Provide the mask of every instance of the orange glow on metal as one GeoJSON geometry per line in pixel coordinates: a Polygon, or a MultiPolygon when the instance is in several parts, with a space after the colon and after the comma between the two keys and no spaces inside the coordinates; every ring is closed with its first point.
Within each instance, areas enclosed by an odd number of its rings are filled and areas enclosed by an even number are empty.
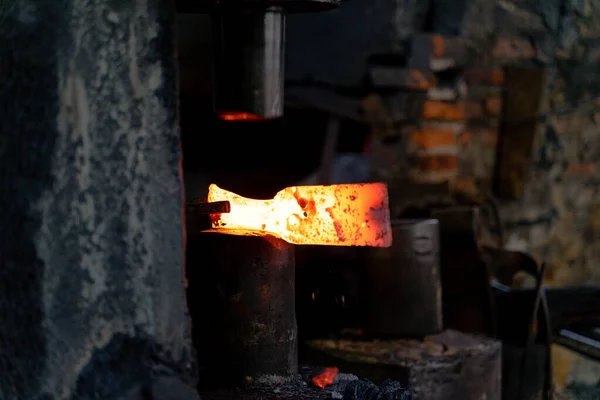
{"type": "Polygon", "coordinates": [[[289,187],[278,192],[274,198],[269,200],[256,200],[243,197],[212,184],[209,188],[208,201],[229,201],[231,205],[231,212],[211,215],[212,227],[211,231],[235,235],[274,236],[293,244],[347,246],[391,247],[392,241],[387,185],[380,183],[366,183],[323,186],[305,186],[289,187]]]}
{"type": "Polygon", "coordinates": [[[244,112],[221,112],[217,115],[223,120],[230,121],[257,121],[264,120],[264,118],[258,115],[252,113],[244,112]]]}
{"type": "Polygon", "coordinates": [[[335,378],[339,373],[339,369],[335,367],[331,367],[329,368],[325,368],[324,372],[312,378],[312,382],[316,387],[324,388],[334,383],[335,378]]]}

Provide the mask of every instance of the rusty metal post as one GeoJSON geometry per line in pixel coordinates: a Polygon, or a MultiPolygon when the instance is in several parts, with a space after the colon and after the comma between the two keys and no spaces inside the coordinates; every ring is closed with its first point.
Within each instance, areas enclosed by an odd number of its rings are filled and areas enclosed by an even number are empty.
{"type": "Polygon", "coordinates": [[[201,233],[189,238],[188,247],[187,273],[189,285],[188,302],[193,322],[193,336],[200,364],[201,386],[205,387],[236,384],[266,375],[288,376],[297,372],[297,330],[295,308],[295,259],[294,246],[280,239],[249,236],[237,236],[214,233],[201,233]]]}
{"type": "Polygon", "coordinates": [[[364,267],[364,291],[366,331],[376,336],[418,336],[439,333],[442,329],[441,284],[439,262],[439,240],[438,221],[434,219],[427,220],[397,220],[392,222],[393,244],[391,248],[376,248],[368,249],[367,261],[364,267]]]}

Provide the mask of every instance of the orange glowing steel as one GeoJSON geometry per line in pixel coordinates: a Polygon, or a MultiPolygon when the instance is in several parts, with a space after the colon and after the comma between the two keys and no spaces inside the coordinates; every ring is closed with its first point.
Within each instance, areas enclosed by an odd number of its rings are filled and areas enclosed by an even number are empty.
{"type": "Polygon", "coordinates": [[[392,242],[387,187],[384,183],[371,183],[369,184],[351,184],[324,186],[306,186],[290,187],[280,190],[272,200],[258,200],[246,198],[220,188],[212,183],[209,188],[208,201],[229,201],[231,205],[230,213],[212,214],[212,229],[216,232],[238,235],[272,235],[293,244],[351,246],[390,247],[392,242]]]}
{"type": "Polygon", "coordinates": [[[244,112],[221,112],[218,114],[221,119],[228,121],[259,121],[265,119],[258,115],[252,113],[244,112]]]}
{"type": "Polygon", "coordinates": [[[324,388],[334,383],[335,378],[339,373],[339,369],[335,367],[325,368],[324,372],[312,378],[312,382],[316,387],[324,388]]]}

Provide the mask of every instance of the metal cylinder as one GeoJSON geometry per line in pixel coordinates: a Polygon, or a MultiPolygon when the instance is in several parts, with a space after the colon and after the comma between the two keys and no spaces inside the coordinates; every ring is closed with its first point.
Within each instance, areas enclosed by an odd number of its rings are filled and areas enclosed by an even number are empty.
{"type": "Polygon", "coordinates": [[[392,221],[393,244],[391,248],[375,248],[367,249],[367,260],[364,266],[364,275],[362,295],[365,303],[365,331],[374,336],[419,336],[437,333],[442,330],[441,284],[439,254],[439,229],[437,220],[429,219],[427,220],[400,220],[392,221]]]}
{"type": "Polygon", "coordinates": [[[202,233],[189,238],[187,256],[188,304],[192,318],[194,344],[198,352],[201,386],[229,386],[267,375],[286,376],[297,372],[297,330],[295,308],[295,261],[293,245],[279,239],[259,237],[237,236],[214,233],[202,233]]]}
{"type": "Polygon", "coordinates": [[[213,36],[214,80],[214,102],[215,110],[220,117],[227,120],[255,120],[275,118],[283,116],[284,100],[284,75],[285,13],[283,7],[269,7],[265,9],[251,9],[220,8],[212,12],[211,19],[213,36]]]}

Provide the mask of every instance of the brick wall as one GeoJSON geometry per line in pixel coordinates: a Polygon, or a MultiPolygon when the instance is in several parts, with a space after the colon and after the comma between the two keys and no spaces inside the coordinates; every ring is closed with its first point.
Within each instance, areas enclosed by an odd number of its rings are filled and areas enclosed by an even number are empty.
{"type": "Polygon", "coordinates": [[[600,1],[567,1],[564,11],[551,12],[526,1],[479,1],[466,8],[461,33],[453,36],[417,33],[412,35],[405,65],[370,65],[369,73],[374,90],[366,104],[367,114],[386,121],[387,129],[377,129],[374,149],[377,176],[395,181],[399,176],[424,184],[448,184],[450,190],[464,192],[471,196],[493,194],[493,181],[502,109],[503,67],[520,66],[545,69],[547,76],[535,137],[533,157],[527,169],[522,196],[517,200],[499,202],[507,247],[530,252],[539,259],[547,255],[549,262],[548,282],[551,286],[585,283],[600,284],[600,196],[595,196],[600,187],[600,170],[597,165],[600,154],[600,87],[600,76],[595,74],[600,58],[600,1]],[[477,25],[477,19],[488,15],[488,23],[477,25]]]}
{"type": "MultiPolygon", "coordinates": [[[[386,66],[388,80],[395,75],[427,77],[422,79],[386,81],[370,69],[373,92],[364,106],[372,122],[378,115],[372,149],[376,177],[388,180],[393,197],[392,212],[397,212],[408,204],[421,201],[424,193],[432,200],[447,199],[457,191],[474,198],[495,194],[493,183],[503,106],[504,68],[511,66],[541,68],[547,73],[535,132],[532,156],[525,175],[522,194],[519,200],[498,201],[506,247],[529,252],[539,260],[548,259],[547,285],[600,284],[600,73],[600,0],[537,1],[529,0],[475,0],[465,8],[461,27],[454,35],[413,33],[406,66],[386,66]],[[406,180],[419,183],[429,190],[413,192],[406,189],[406,180]]],[[[555,382],[559,389],[573,382],[595,383],[588,378],[599,367],[563,348],[555,348],[555,382]]],[[[490,240],[497,239],[497,231],[490,223],[488,230],[490,240]]]]}

